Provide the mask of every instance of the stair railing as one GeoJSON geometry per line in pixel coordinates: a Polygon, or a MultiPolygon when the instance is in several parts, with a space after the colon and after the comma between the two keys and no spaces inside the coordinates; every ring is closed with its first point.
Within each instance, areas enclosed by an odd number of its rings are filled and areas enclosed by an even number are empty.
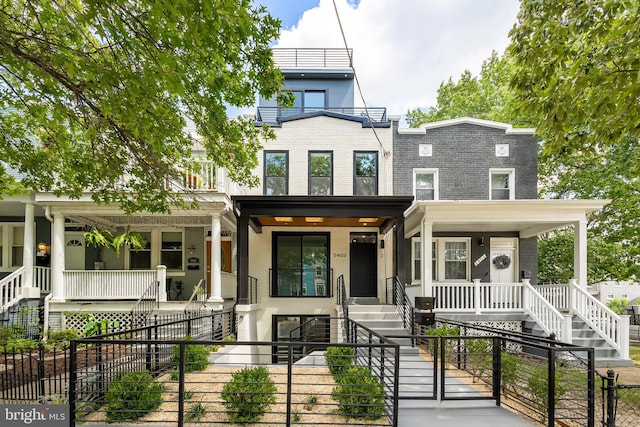
{"type": "Polygon", "coordinates": [[[349,317],[348,312],[348,300],[344,278],[344,275],[340,275],[337,280],[337,291],[338,303],[342,308],[342,315],[345,319],[349,317]]]}
{"type": "Polygon", "coordinates": [[[192,313],[197,312],[206,308],[206,302],[207,298],[205,285],[206,285],[205,279],[200,279],[197,285],[193,289],[193,291],[189,299],[185,305],[184,312],[185,314],[190,312],[192,313]]]}
{"type": "Polygon", "coordinates": [[[572,333],[571,316],[562,314],[531,285],[529,279],[523,279],[523,296],[524,300],[523,305],[525,311],[544,331],[548,335],[555,334],[557,340],[567,343],[572,343],[572,333]]]}
{"type": "Polygon", "coordinates": [[[130,311],[131,323],[131,329],[134,329],[146,325],[146,321],[151,315],[154,309],[159,308],[159,281],[152,281],[146,288],[133,306],[130,311]]]}
{"type": "MultiPolygon", "coordinates": [[[[393,291],[392,293],[393,297],[393,304],[395,305],[398,312],[403,320],[403,325],[409,334],[413,334],[414,312],[414,308],[407,294],[403,285],[397,277],[387,278],[387,288],[391,287],[393,291]]],[[[390,304],[390,301],[386,302],[390,304]]]]}
{"type": "Polygon", "coordinates": [[[605,305],[591,295],[584,289],[578,285],[576,279],[570,280],[571,296],[571,311],[580,318],[594,331],[614,348],[619,352],[621,358],[629,358],[629,323],[628,318],[623,318],[615,313],[605,305]]]}
{"type": "Polygon", "coordinates": [[[1,308],[0,312],[3,313],[11,307],[19,302],[23,297],[24,277],[26,269],[22,266],[7,276],[0,280],[0,300],[1,308]]]}

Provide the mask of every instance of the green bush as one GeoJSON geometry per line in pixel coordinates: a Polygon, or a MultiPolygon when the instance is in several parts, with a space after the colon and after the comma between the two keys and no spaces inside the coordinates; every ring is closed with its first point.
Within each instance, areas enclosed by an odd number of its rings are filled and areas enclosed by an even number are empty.
{"type": "Polygon", "coordinates": [[[135,372],[123,374],[109,383],[105,397],[106,413],[108,421],[122,421],[136,419],[141,417],[153,410],[159,407],[162,402],[162,394],[163,388],[161,384],[156,383],[151,375],[147,372],[135,372]]]}
{"type": "Polygon", "coordinates": [[[331,391],[331,398],[339,403],[338,412],[347,418],[377,419],[382,417],[385,413],[384,398],[384,387],[379,378],[375,376],[369,368],[361,366],[351,366],[345,370],[339,384],[331,391]]]}
{"type": "MultiPolygon", "coordinates": [[[[546,367],[538,367],[533,370],[528,380],[528,388],[530,392],[533,405],[539,412],[541,421],[545,422],[549,407],[548,403],[549,399],[548,391],[549,385],[548,380],[549,374],[546,367]]],[[[563,382],[564,378],[564,374],[558,369],[555,370],[555,388],[554,405],[558,405],[562,397],[566,392],[563,382]]]]}
{"type": "Polygon", "coordinates": [[[617,315],[625,314],[626,308],[626,307],[629,303],[628,299],[624,298],[616,298],[618,299],[613,299],[609,301],[606,303],[607,307],[611,309],[614,313],[619,314],[617,315]]]}
{"type": "MultiPolygon", "coordinates": [[[[209,350],[205,345],[192,344],[188,344],[185,346],[184,365],[185,372],[202,371],[209,365],[208,356],[209,358],[209,350]]],[[[173,363],[180,363],[180,345],[174,345],[172,349],[173,353],[173,363]]],[[[189,336],[186,340],[192,340],[189,336]]]]}
{"type": "Polygon", "coordinates": [[[47,333],[48,338],[47,343],[51,345],[54,344],[62,344],[68,346],[70,341],[79,337],[79,332],[75,329],[64,329],[57,331],[52,331],[50,329],[47,333]]]}
{"type": "Polygon", "coordinates": [[[466,350],[467,369],[469,370],[473,377],[473,382],[484,377],[487,371],[491,371],[493,367],[492,365],[493,361],[491,340],[487,339],[468,339],[464,341],[466,350]]]}
{"type": "Polygon", "coordinates": [[[38,342],[32,339],[20,338],[11,338],[0,347],[0,351],[8,353],[18,353],[27,350],[34,350],[38,348],[38,342]]]}
{"type": "Polygon", "coordinates": [[[232,423],[238,423],[242,424],[258,422],[261,417],[270,407],[276,400],[275,394],[276,388],[271,378],[268,370],[263,366],[250,368],[248,367],[234,373],[230,382],[225,384],[223,387],[221,395],[229,417],[232,423]]]}
{"type": "Polygon", "coordinates": [[[502,389],[505,394],[510,394],[512,389],[515,395],[515,388],[517,376],[519,368],[519,360],[517,356],[508,352],[509,351],[503,350],[501,353],[501,381],[502,389]]]}
{"type": "Polygon", "coordinates": [[[429,329],[425,329],[424,332],[426,335],[435,336],[460,336],[460,328],[457,326],[449,326],[443,325],[436,328],[429,329]]]}
{"type": "Polygon", "coordinates": [[[325,353],[325,360],[328,367],[334,378],[339,377],[347,369],[352,366],[355,358],[355,349],[352,347],[328,347],[325,353]]]}

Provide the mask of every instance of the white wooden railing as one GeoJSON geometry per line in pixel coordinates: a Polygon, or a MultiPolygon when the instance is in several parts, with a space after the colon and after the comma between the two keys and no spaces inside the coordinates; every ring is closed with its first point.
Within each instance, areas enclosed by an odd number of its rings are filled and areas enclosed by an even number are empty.
{"type": "Polygon", "coordinates": [[[51,293],[51,267],[44,267],[36,266],[33,270],[33,274],[34,286],[39,288],[41,293],[51,293]]]}
{"type": "Polygon", "coordinates": [[[157,280],[157,270],[151,270],[134,271],[120,270],[101,270],[75,271],[65,270],[63,274],[64,295],[66,299],[83,300],[93,300],[97,301],[106,300],[137,300],[151,282],[157,280]]]}
{"type": "Polygon", "coordinates": [[[570,292],[570,288],[569,284],[551,284],[547,285],[537,285],[535,288],[546,300],[559,310],[568,311],[571,309],[570,292]]]}
{"type": "Polygon", "coordinates": [[[224,189],[219,189],[217,166],[212,161],[204,160],[194,160],[192,163],[193,166],[182,172],[182,179],[179,183],[167,181],[166,186],[170,189],[176,191],[181,191],[185,190],[194,191],[209,191],[213,192],[224,189]]]}
{"type": "Polygon", "coordinates": [[[523,312],[522,283],[482,283],[478,278],[471,283],[467,282],[459,283],[434,283],[432,287],[432,294],[435,298],[435,309],[441,312],[473,312],[479,314],[485,312],[523,312]]]}
{"type": "Polygon", "coordinates": [[[524,295],[524,304],[525,312],[531,316],[545,332],[548,335],[555,334],[557,340],[566,343],[572,343],[572,327],[571,316],[563,314],[538,291],[538,287],[534,287],[530,284],[528,279],[523,279],[524,295]]]}
{"type": "Polygon", "coordinates": [[[613,347],[617,350],[622,358],[629,358],[629,322],[628,315],[624,318],[616,314],[605,305],[591,295],[574,280],[571,280],[570,287],[570,298],[572,311],[613,347]]]}
{"type": "Polygon", "coordinates": [[[21,267],[0,280],[0,295],[1,311],[4,311],[16,304],[23,298],[23,289],[25,285],[25,267],[21,267]]]}

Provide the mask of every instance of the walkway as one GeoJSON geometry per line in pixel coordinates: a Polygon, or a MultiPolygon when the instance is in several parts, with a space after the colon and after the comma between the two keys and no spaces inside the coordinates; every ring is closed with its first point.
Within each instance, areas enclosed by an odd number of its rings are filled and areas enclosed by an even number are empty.
{"type": "MultiPolygon", "coordinates": [[[[425,426],[434,427],[456,427],[460,426],[489,427],[507,426],[512,427],[530,427],[534,425],[506,409],[495,405],[495,400],[414,400],[400,399],[399,406],[398,427],[409,427],[425,426]]],[[[402,349],[400,357],[400,377],[399,392],[401,396],[431,395],[433,388],[433,364],[421,358],[418,354],[407,349],[402,349]]],[[[468,395],[478,395],[469,386],[447,375],[447,395],[464,396],[468,390],[468,395]]]]}

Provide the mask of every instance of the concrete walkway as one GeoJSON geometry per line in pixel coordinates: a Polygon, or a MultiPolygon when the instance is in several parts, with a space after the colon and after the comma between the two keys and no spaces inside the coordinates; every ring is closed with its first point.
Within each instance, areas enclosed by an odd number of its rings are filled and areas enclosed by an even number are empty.
{"type": "MultiPolygon", "coordinates": [[[[418,400],[408,399],[412,396],[430,396],[433,392],[433,364],[420,357],[417,352],[406,348],[401,351],[400,359],[399,388],[400,396],[405,396],[399,402],[398,427],[417,427],[421,426],[436,427],[456,427],[460,426],[487,427],[529,427],[534,425],[506,409],[495,405],[495,400],[418,400]]],[[[466,384],[454,378],[446,376],[447,396],[468,397],[477,396],[478,392],[466,384]]]]}

